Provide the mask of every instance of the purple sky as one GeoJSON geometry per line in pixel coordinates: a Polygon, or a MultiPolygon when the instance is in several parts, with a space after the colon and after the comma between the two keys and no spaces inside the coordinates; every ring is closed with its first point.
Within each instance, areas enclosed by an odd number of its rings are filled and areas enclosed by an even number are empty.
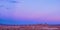
{"type": "Polygon", "coordinates": [[[0,0],[0,23],[9,24],[34,24],[41,23],[45,23],[45,22],[49,24],[59,24],[60,22],[60,0],[0,0]]]}

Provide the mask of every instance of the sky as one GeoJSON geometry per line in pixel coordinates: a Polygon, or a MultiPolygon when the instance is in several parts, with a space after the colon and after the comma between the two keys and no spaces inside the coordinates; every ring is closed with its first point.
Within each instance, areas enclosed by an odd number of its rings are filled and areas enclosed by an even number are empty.
{"type": "Polygon", "coordinates": [[[4,24],[45,24],[43,23],[52,24],[60,24],[60,0],[0,0],[0,25],[1,23],[4,24]]]}

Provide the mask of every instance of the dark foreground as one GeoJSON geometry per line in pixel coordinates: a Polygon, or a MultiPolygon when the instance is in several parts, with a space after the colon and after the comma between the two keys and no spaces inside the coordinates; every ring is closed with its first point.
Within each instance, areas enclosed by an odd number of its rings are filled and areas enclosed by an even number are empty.
{"type": "Polygon", "coordinates": [[[41,24],[34,24],[32,25],[0,25],[0,30],[60,30],[60,25],[53,25],[41,24]]]}

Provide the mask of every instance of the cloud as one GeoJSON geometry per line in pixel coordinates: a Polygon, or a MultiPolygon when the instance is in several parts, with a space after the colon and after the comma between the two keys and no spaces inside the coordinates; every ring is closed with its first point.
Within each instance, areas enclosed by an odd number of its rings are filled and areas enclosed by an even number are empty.
{"type": "Polygon", "coordinates": [[[14,0],[8,2],[12,3],[18,3],[18,1],[12,1],[14,0]]]}

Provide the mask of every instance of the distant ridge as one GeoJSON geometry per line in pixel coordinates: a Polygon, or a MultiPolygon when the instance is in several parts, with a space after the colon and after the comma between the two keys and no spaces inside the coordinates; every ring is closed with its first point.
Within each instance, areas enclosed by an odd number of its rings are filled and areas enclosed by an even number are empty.
{"type": "Polygon", "coordinates": [[[28,26],[26,25],[30,26],[33,25],[31,26],[42,25],[48,25],[46,24],[22,24],[20,25],[16,24],[10,25],[12,24],[0,24],[2,26],[28,26]]]}
{"type": "Polygon", "coordinates": [[[55,24],[53,25],[49,25],[52,26],[60,26],[60,24],[55,24]]]}
{"type": "Polygon", "coordinates": [[[31,26],[42,25],[53,26],[60,26],[60,24],[49,25],[47,24],[27,24],[23,25],[22,23],[22,25],[14,24],[13,25],[9,24],[0,24],[0,26],[28,26],[33,25],[31,26]]]}

